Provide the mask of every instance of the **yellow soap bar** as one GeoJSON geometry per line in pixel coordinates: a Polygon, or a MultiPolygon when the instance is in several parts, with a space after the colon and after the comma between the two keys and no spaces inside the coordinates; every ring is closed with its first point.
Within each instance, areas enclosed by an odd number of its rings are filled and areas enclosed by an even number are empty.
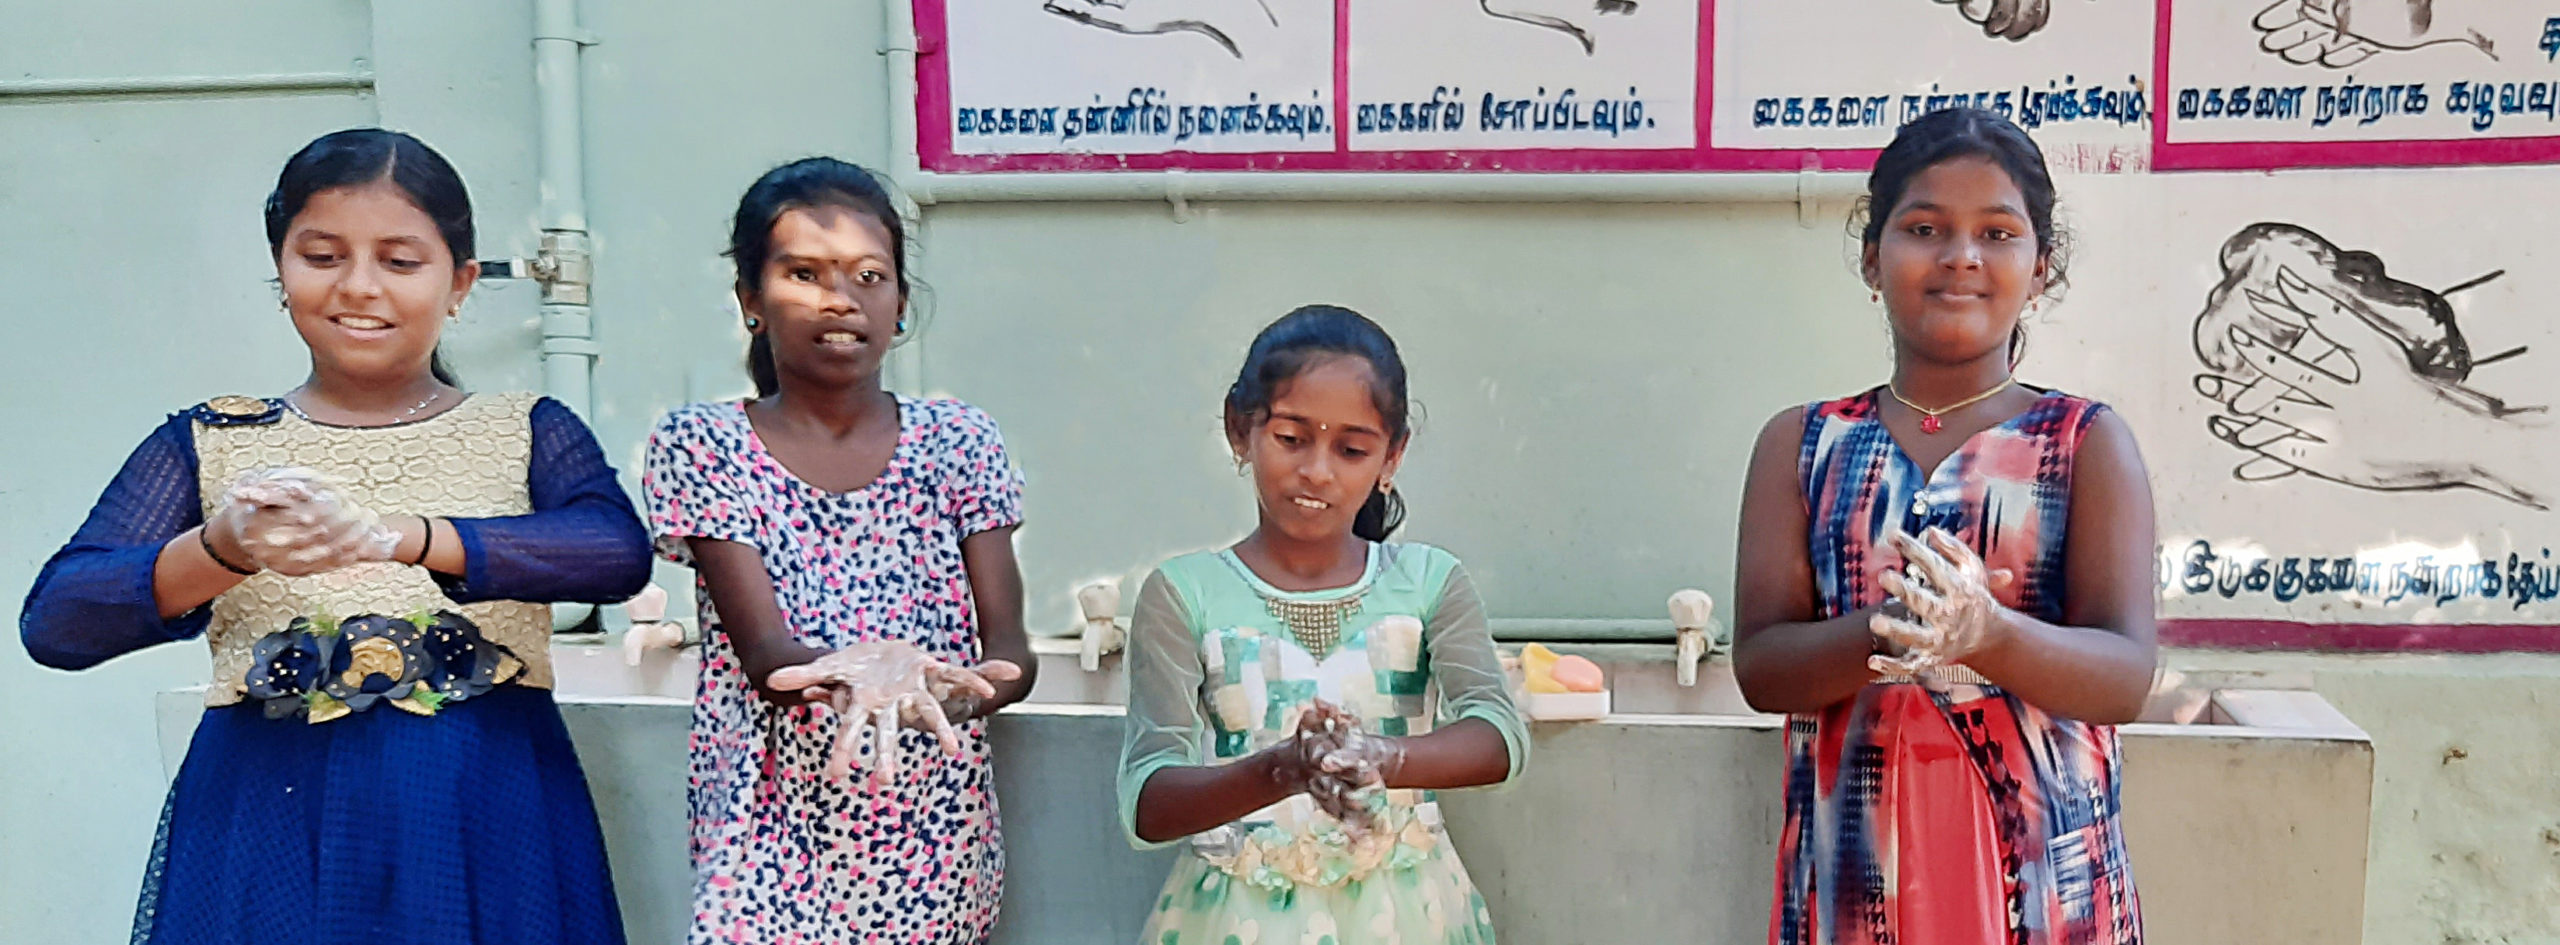
{"type": "Polygon", "coordinates": [[[1560,693],[1568,690],[1554,677],[1554,669],[1560,658],[1552,651],[1538,643],[1528,643],[1521,649],[1520,663],[1523,670],[1525,689],[1532,693],[1560,693]]]}

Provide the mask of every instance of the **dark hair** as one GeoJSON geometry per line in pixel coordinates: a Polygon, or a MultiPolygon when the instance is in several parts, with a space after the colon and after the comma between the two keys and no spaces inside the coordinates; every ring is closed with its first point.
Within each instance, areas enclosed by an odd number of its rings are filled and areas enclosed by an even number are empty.
{"type": "MultiPolygon", "coordinates": [[[[2020,192],[2046,268],[2045,295],[2058,298],[2066,282],[2065,267],[2070,242],[2055,222],[2056,191],[2042,151],[2022,128],[1993,111],[1964,106],[1932,112],[1905,124],[1879,156],[1868,178],[1867,194],[1861,198],[1850,222],[1863,247],[1879,243],[1888,219],[1913,179],[1927,169],[1954,159],[1971,158],[1988,159],[2003,170],[2020,192]]],[[[2023,346],[2024,326],[2012,330],[2013,361],[2023,346]]]]}
{"type": "MultiPolygon", "coordinates": [[[[907,233],[889,193],[875,176],[859,166],[829,157],[808,157],[766,171],[742,196],[734,216],[728,255],[735,263],[738,288],[758,295],[762,271],[770,255],[772,229],[781,216],[790,210],[837,207],[871,215],[888,231],[895,278],[901,299],[909,295],[910,282],[907,270],[907,233]]],[[[758,333],[751,338],[747,367],[760,397],[769,397],[779,392],[779,381],[768,336],[758,333]]]]}
{"type": "MultiPolygon", "coordinates": [[[[1391,442],[1401,445],[1411,433],[1406,368],[1392,339],[1377,323],[1345,307],[1309,304],[1292,311],[1265,328],[1250,345],[1243,366],[1225,398],[1224,424],[1231,437],[1242,439],[1268,412],[1279,388],[1316,365],[1340,357],[1357,357],[1368,363],[1375,381],[1370,394],[1391,442]]],[[[1402,492],[1382,491],[1374,486],[1352,524],[1354,534],[1367,541],[1384,541],[1399,528],[1406,514],[1402,492]]]]}
{"type": "MultiPolygon", "coordinates": [[[[410,134],[377,128],[355,128],[329,133],[310,142],[288,159],[264,205],[264,220],[272,257],[279,258],[291,224],[314,195],[330,189],[388,181],[433,221],[457,268],[476,258],[473,217],[467,190],[458,172],[443,156],[410,134]]],[[[430,370],[439,382],[460,386],[438,352],[431,355],[430,370]]]]}

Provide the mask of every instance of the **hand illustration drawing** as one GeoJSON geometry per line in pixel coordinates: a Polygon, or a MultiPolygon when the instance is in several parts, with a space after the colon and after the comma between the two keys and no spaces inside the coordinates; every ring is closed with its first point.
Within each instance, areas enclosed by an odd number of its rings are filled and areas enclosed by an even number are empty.
{"type": "Polygon", "coordinates": [[[1195,34],[1215,42],[1240,60],[1254,44],[1279,27],[1280,19],[1267,0],[1045,0],[1043,10],[1092,27],[1132,35],[1195,34]]]}
{"type": "Polygon", "coordinates": [[[1597,17],[1609,15],[1635,15],[1639,6],[1638,0],[1477,0],[1482,13],[1496,18],[1563,33],[1578,42],[1587,56],[1596,54],[1596,42],[1588,27],[1597,17]]]}
{"type": "Polygon", "coordinates": [[[2263,223],[2245,228],[2222,248],[2223,278],[2195,323],[2195,351],[2210,371],[2195,378],[2196,391],[2224,408],[2206,422],[2213,436],[2251,455],[2234,472],[2237,479],[2254,482],[2301,474],[2377,492],[2473,489],[2541,510],[2549,507],[2550,491],[2519,474],[2513,452],[2542,433],[2543,407],[2517,407],[2465,385],[2474,368],[2524,353],[2520,348],[2475,361],[2441,294],[2388,277],[2380,260],[2368,253],[2341,250],[2317,234],[2295,225],[2263,223]]]}
{"type": "Polygon", "coordinates": [[[2260,49],[2294,63],[2342,70],[2384,52],[2402,52],[2443,44],[2471,45],[2492,60],[2498,59],[2492,41],[2473,27],[2474,19],[2463,14],[2473,8],[2469,0],[2278,0],[2255,16],[2252,24],[2261,34],[2260,49]]]}
{"type": "Polygon", "coordinates": [[[2051,0],[1933,0],[1939,4],[1956,6],[1966,20],[1982,28],[1986,36],[2015,42],[2023,40],[2045,26],[2051,13],[2051,0]]]}

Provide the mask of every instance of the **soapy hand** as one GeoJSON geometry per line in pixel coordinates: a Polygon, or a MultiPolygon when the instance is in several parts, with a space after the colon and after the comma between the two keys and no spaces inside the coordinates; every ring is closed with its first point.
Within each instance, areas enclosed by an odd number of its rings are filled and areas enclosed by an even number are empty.
{"type": "Polygon", "coordinates": [[[1888,675],[1915,675],[1937,666],[1953,664],[1996,644],[2008,628],[2004,607],[1993,594],[2014,582],[2015,574],[2007,569],[1989,570],[1980,556],[1941,528],[1930,528],[1920,540],[1903,533],[1892,536],[1892,544],[1906,562],[1905,571],[1885,573],[1880,579],[1885,589],[1908,608],[1912,619],[1903,619],[1880,613],[1870,620],[1871,631],[1902,650],[1899,656],[1871,655],[1869,667],[1888,675]]]}
{"type": "Polygon", "coordinates": [[[258,469],[243,475],[227,492],[205,527],[226,543],[234,544],[247,554],[253,566],[288,576],[311,575],[360,563],[390,561],[401,539],[398,533],[383,525],[374,513],[356,504],[319,472],[303,468],[258,469]]]}
{"type": "Polygon", "coordinates": [[[841,727],[826,770],[834,778],[851,774],[860,730],[868,723],[874,740],[871,773],[875,785],[892,781],[897,773],[897,731],[903,726],[934,734],[949,754],[959,755],[963,746],[945,705],[995,696],[993,682],[1019,678],[1021,670],[1011,662],[995,659],[973,669],[942,662],[903,642],[881,641],[856,644],[827,654],[811,662],[775,670],[767,679],[769,689],[802,692],[810,701],[827,703],[836,711],[841,727]]]}
{"type": "Polygon", "coordinates": [[[1279,761],[1274,774],[1284,786],[1307,793],[1319,809],[1339,822],[1346,833],[1358,837],[1380,826],[1379,819],[1369,805],[1401,765],[1404,751],[1398,739],[1368,734],[1360,728],[1360,720],[1348,710],[1318,699],[1303,712],[1290,741],[1279,744],[1279,761]]]}

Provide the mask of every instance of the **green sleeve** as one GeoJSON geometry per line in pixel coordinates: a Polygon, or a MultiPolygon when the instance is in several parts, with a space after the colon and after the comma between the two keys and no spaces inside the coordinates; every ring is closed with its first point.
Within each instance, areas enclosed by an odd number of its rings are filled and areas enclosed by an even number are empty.
{"type": "Polygon", "coordinates": [[[1529,732],[1511,696],[1480,598],[1463,568],[1452,563],[1439,600],[1425,626],[1425,640],[1433,679],[1439,690],[1438,720],[1442,724],[1469,718],[1482,719],[1500,731],[1509,753],[1509,767],[1503,785],[1516,780],[1526,767],[1530,748],[1529,732]]]}
{"type": "Polygon", "coordinates": [[[1118,777],[1119,812],[1127,839],[1135,849],[1157,849],[1179,841],[1150,842],[1140,839],[1135,828],[1139,797],[1148,780],[1163,768],[1203,764],[1207,721],[1201,702],[1204,668],[1187,609],[1166,575],[1159,570],[1146,581],[1139,595],[1132,619],[1125,666],[1129,685],[1124,741],[1118,777]]]}

